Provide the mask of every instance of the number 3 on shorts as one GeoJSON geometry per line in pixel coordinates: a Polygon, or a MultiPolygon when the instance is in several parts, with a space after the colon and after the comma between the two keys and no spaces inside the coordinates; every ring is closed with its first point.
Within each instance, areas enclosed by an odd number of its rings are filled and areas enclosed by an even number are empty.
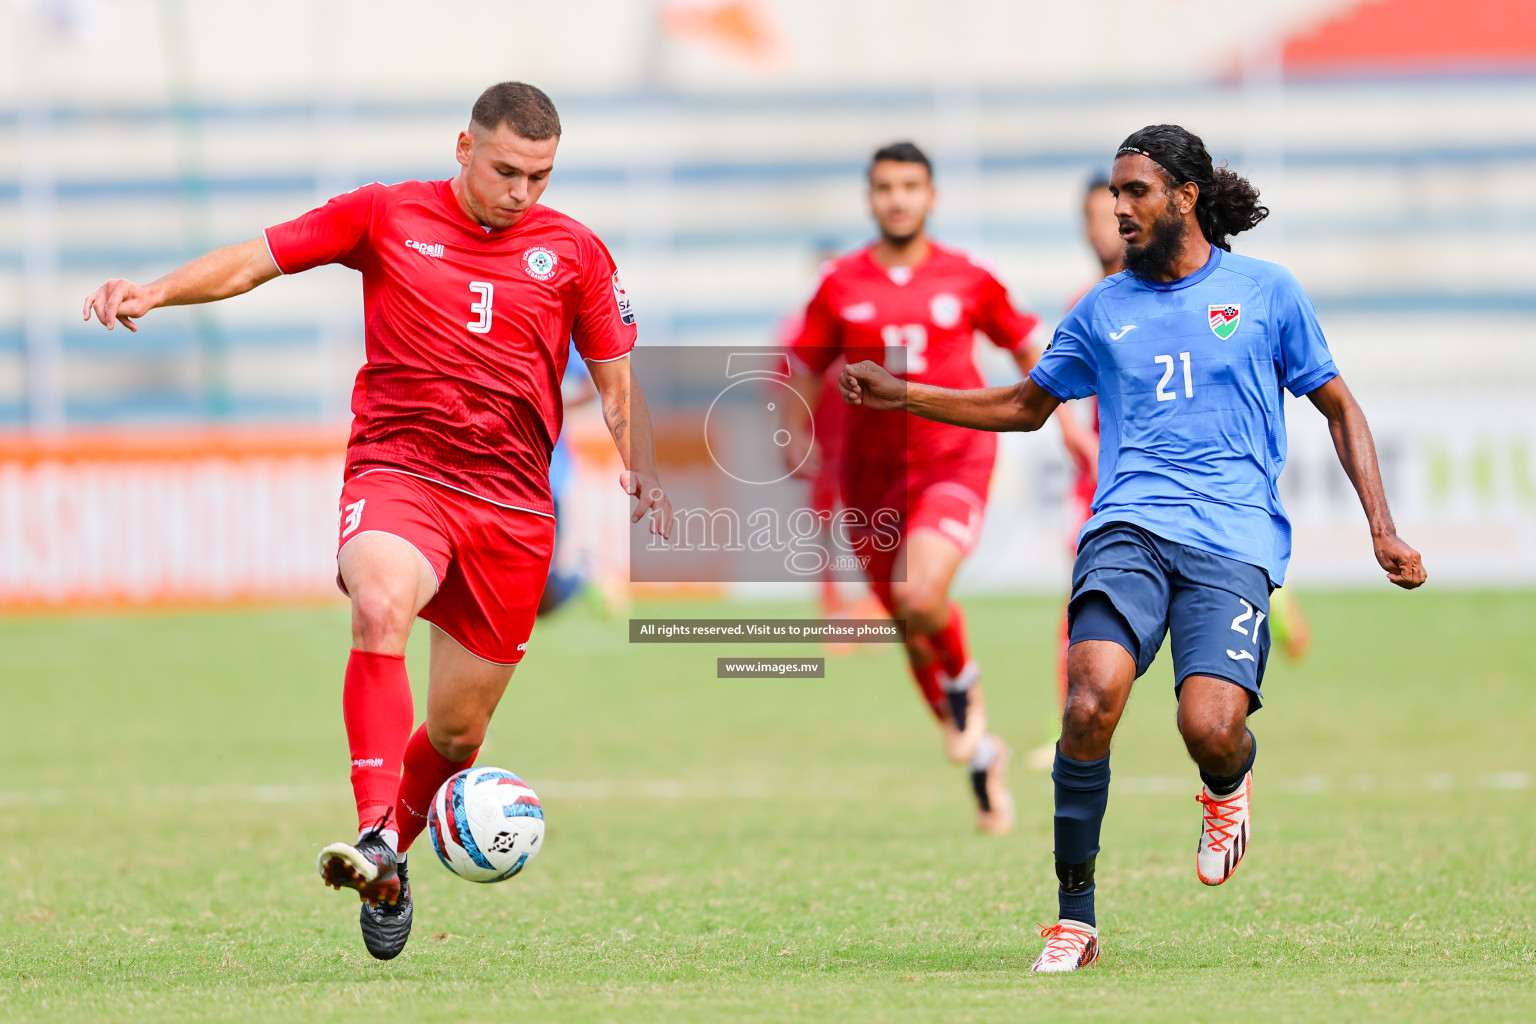
{"type": "Polygon", "coordinates": [[[494,290],[493,284],[485,282],[470,282],[469,286],[471,291],[479,296],[479,300],[471,303],[470,311],[478,315],[479,320],[469,322],[466,326],[471,332],[483,334],[490,332],[492,324],[492,309],[494,290]]]}
{"type": "MultiPolygon", "coordinates": [[[[1233,619],[1231,629],[1247,636],[1248,632],[1246,624],[1250,619],[1254,619],[1256,613],[1254,607],[1247,601],[1239,598],[1239,603],[1243,606],[1244,612],[1233,619]]],[[[1252,637],[1253,642],[1257,643],[1259,638],[1259,631],[1263,621],[1266,617],[1266,613],[1259,611],[1253,625],[1252,637]]]]}
{"type": "Polygon", "coordinates": [[[340,535],[345,537],[359,528],[367,499],[361,499],[353,503],[346,505],[343,510],[344,514],[343,527],[340,535]]]}

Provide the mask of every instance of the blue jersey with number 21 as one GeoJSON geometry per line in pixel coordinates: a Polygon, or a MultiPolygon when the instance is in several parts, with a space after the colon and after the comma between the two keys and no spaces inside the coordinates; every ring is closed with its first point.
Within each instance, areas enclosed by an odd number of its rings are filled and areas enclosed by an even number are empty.
{"type": "Polygon", "coordinates": [[[1030,376],[1060,401],[1097,395],[1101,438],[1098,486],[1083,536],[1110,522],[1130,522],[1166,539],[1261,567],[1279,587],[1291,555],[1291,528],[1277,489],[1287,453],[1282,387],[1300,398],[1338,375],[1311,303],[1291,274],[1280,266],[1214,248],[1202,270],[1173,282],[1150,282],[1124,272],[1106,278],[1085,295],[1058,327],[1051,345],[1030,376]]]}

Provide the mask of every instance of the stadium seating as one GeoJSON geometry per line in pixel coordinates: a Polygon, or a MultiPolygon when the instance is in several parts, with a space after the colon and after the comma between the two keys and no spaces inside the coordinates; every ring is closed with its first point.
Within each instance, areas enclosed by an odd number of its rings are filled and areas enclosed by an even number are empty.
{"type": "MultiPolygon", "coordinates": [[[[1536,135],[1510,137],[1536,99],[1536,83],[1520,79],[1294,84],[1269,116],[1239,86],[1154,86],[1131,97],[1089,89],[980,91],[962,102],[920,91],[705,97],[560,96],[568,137],[547,201],[596,225],[620,260],[649,343],[763,343],[811,287],[817,251],[854,245],[866,236],[859,169],[875,144],[906,135],[935,148],[944,195],[937,232],[997,262],[1010,286],[1051,320],[1092,273],[1076,229],[1079,188],[1129,130],[1148,122],[1176,119],[1206,133],[1214,151],[1253,176],[1275,208],[1273,221],[1241,241],[1245,251],[1284,258],[1312,293],[1353,378],[1366,388],[1499,379],[1507,386],[1536,387],[1536,351],[1523,342],[1536,322],[1536,293],[1521,269],[1536,199],[1517,185],[1536,150],[1536,135]],[[957,117],[977,127],[963,140],[946,124],[957,117]],[[1446,361],[1447,337],[1476,336],[1446,361]],[[1275,147],[1273,125],[1284,124],[1283,157],[1275,147]]],[[[67,307],[106,276],[152,277],[202,247],[244,238],[359,182],[449,174],[449,142],[464,119],[464,97],[319,111],[307,104],[208,106],[178,117],[170,107],[66,109],[55,117],[59,291],[67,307]],[[87,158],[94,149],[113,153],[109,166],[87,158]]],[[[138,335],[108,334],[65,318],[66,409],[69,422],[314,419],[341,416],[351,369],[360,358],[357,292],[349,271],[330,268],[207,312],[163,310],[138,335]]],[[[23,233],[7,230],[0,254],[0,420],[19,425],[25,415],[23,233]]],[[[0,118],[0,223],[20,222],[20,134],[14,110],[0,118]]]]}

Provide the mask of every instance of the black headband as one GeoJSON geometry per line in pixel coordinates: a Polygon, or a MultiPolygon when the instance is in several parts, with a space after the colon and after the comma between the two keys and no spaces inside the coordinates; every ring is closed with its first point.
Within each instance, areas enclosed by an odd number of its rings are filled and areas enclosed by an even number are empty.
{"type": "Polygon", "coordinates": [[[1123,146],[1116,152],[1116,157],[1123,155],[1132,154],[1142,155],[1156,163],[1166,171],[1172,175],[1171,171],[1164,162],[1159,159],[1147,150],[1132,146],[1123,146]]]}

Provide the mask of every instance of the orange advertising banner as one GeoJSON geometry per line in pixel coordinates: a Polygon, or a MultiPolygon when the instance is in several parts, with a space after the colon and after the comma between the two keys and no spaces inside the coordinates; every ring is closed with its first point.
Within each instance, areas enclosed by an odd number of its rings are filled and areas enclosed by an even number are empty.
{"type": "Polygon", "coordinates": [[[336,517],[346,431],[345,430],[69,435],[57,438],[0,437],[0,607],[7,610],[317,600],[338,596],[334,580],[336,517]]]}

